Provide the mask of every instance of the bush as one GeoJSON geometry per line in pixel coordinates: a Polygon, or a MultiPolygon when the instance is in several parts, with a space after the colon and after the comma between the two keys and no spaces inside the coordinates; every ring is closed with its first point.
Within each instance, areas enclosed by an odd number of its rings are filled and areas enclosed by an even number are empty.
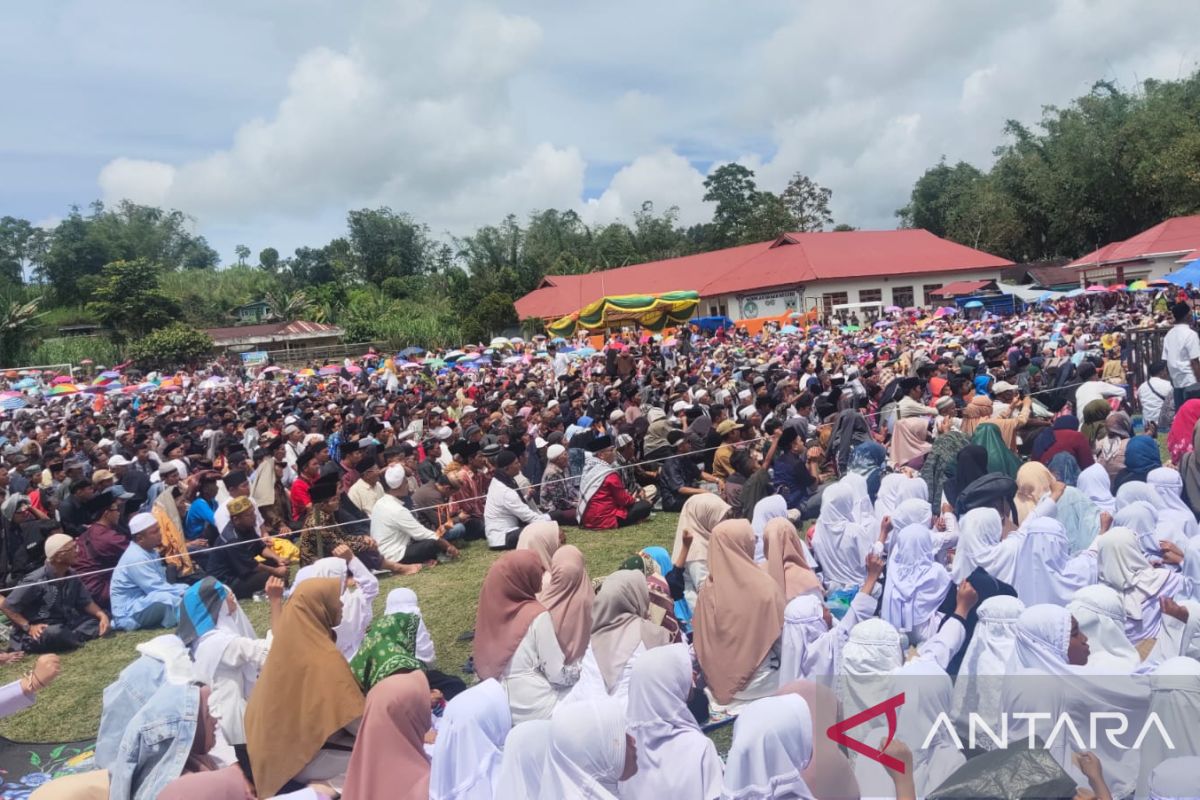
{"type": "Polygon", "coordinates": [[[74,337],[60,337],[46,339],[20,359],[19,365],[40,365],[70,363],[78,366],[85,359],[91,359],[95,365],[111,366],[121,361],[120,352],[116,345],[105,336],[78,336],[74,337]]]}
{"type": "Polygon", "coordinates": [[[182,323],[177,322],[153,332],[130,345],[127,351],[128,357],[139,365],[148,368],[163,368],[180,366],[210,354],[213,347],[212,339],[205,333],[182,323]]]}

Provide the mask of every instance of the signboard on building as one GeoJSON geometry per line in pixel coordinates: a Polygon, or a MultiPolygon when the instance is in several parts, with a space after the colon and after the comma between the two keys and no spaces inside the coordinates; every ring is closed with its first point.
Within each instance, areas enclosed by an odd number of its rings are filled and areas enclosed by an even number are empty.
{"type": "Polygon", "coordinates": [[[267,352],[263,351],[253,351],[251,352],[244,352],[240,354],[244,366],[249,367],[256,367],[265,365],[268,361],[269,357],[267,352]]]}
{"type": "Polygon", "coordinates": [[[797,309],[799,304],[797,292],[792,290],[743,295],[739,296],[740,314],[741,319],[752,319],[762,317],[772,317],[781,315],[797,309]]]}

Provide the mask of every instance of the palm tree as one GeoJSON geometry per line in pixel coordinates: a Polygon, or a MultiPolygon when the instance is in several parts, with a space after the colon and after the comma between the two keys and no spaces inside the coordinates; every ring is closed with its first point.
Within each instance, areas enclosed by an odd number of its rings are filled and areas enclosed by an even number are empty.
{"type": "Polygon", "coordinates": [[[37,312],[41,297],[26,302],[10,299],[0,303],[0,357],[6,363],[10,364],[15,361],[23,345],[29,337],[38,318],[43,315],[37,312]]]}
{"type": "Polygon", "coordinates": [[[279,321],[290,322],[294,321],[307,313],[309,308],[309,300],[303,290],[298,290],[290,294],[282,291],[272,291],[267,293],[264,299],[268,307],[268,316],[272,319],[279,321]]]}

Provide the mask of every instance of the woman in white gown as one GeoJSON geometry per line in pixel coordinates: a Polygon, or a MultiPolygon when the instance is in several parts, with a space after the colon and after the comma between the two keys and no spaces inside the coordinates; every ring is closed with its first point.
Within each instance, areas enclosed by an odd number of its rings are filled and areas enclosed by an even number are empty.
{"type": "Polygon", "coordinates": [[[292,591],[306,580],[313,578],[335,578],[341,581],[342,620],[336,629],[338,649],[349,661],[357,651],[362,642],[373,616],[372,604],[379,591],[378,580],[364,564],[345,545],[335,548],[333,557],[320,559],[297,571],[292,587],[292,591]]]}
{"type": "Polygon", "coordinates": [[[496,680],[488,679],[464,691],[448,703],[441,721],[431,757],[430,800],[492,800],[503,796],[498,780],[503,745],[512,725],[508,702],[503,688],[496,680]]]}

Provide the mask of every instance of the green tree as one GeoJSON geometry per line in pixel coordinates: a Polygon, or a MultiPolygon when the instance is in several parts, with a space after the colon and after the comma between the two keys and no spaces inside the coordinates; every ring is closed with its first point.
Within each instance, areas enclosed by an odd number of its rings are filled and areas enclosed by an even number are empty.
{"type": "Polygon", "coordinates": [[[486,342],[506,328],[517,323],[512,295],[497,292],[491,292],[479,301],[474,314],[462,320],[462,334],[467,342],[486,342]]]}
{"type": "Polygon", "coordinates": [[[213,347],[213,341],[207,334],[183,323],[175,322],[170,325],[155,331],[129,345],[126,352],[128,358],[145,368],[166,368],[182,366],[196,361],[210,355],[213,347]]]}
{"type": "Polygon", "coordinates": [[[23,283],[27,272],[36,270],[44,257],[49,245],[49,235],[47,231],[33,226],[28,220],[5,216],[0,219],[0,279],[18,286],[23,283]]]}
{"type": "Polygon", "coordinates": [[[243,244],[240,244],[235,247],[235,252],[237,259],[238,266],[245,266],[247,257],[248,259],[251,254],[250,248],[243,244]]]}
{"type": "Polygon", "coordinates": [[[397,213],[386,207],[376,209],[351,210],[348,215],[348,239],[355,272],[360,279],[369,284],[377,285],[387,278],[422,274],[428,270],[428,259],[431,246],[427,226],[417,223],[408,214],[397,213]]]}
{"type": "Polygon", "coordinates": [[[686,232],[678,226],[679,207],[671,206],[660,215],[656,215],[653,203],[646,200],[638,211],[634,213],[632,229],[635,249],[639,261],[654,261],[677,257],[689,254],[693,249],[686,232]]]}
{"type": "Polygon", "coordinates": [[[744,236],[759,199],[753,171],[742,165],[734,163],[727,163],[713,171],[704,181],[705,193],[702,200],[716,204],[708,236],[712,248],[717,249],[732,246],[745,240],[744,236]]]}
{"type": "Polygon", "coordinates": [[[72,207],[69,213],[55,229],[50,247],[42,264],[42,270],[47,281],[51,286],[57,303],[64,305],[79,305],[84,298],[78,287],[78,280],[87,275],[98,275],[105,264],[110,261],[108,247],[91,234],[89,223],[78,207],[72,207]]]}
{"type": "Polygon", "coordinates": [[[823,231],[826,225],[833,225],[833,218],[828,206],[833,192],[829,189],[821,186],[800,172],[796,171],[781,195],[782,204],[794,219],[792,230],[799,232],[814,232],[823,231]]]}
{"type": "Polygon", "coordinates": [[[280,264],[280,256],[278,250],[272,247],[267,247],[260,251],[259,258],[259,263],[261,268],[273,274],[278,271],[280,264]]]}
{"type": "Polygon", "coordinates": [[[127,339],[136,339],[168,324],[180,315],[180,309],[159,287],[160,268],[144,259],[137,259],[132,261],[116,261],[105,265],[95,284],[88,308],[105,327],[112,331],[114,340],[119,343],[127,339]]]}
{"type": "Polygon", "coordinates": [[[271,319],[283,322],[291,322],[303,318],[309,309],[309,300],[304,290],[297,290],[290,293],[279,291],[274,291],[267,293],[264,299],[268,307],[268,313],[271,319]]]}
{"type": "Polygon", "coordinates": [[[832,230],[835,232],[845,232],[858,230],[856,227],[846,223],[838,223],[832,230]]]}
{"type": "Polygon", "coordinates": [[[927,170],[914,184],[908,205],[896,211],[902,227],[924,229],[938,236],[946,236],[954,210],[983,176],[980,170],[965,162],[959,162],[951,168],[942,158],[937,165],[927,170]]]}
{"type": "Polygon", "coordinates": [[[746,244],[777,239],[780,235],[795,229],[797,223],[780,197],[770,192],[761,191],[755,193],[754,201],[750,215],[745,222],[738,244],[746,244]]]}
{"type": "Polygon", "coordinates": [[[11,365],[15,364],[26,346],[32,347],[30,340],[38,319],[42,315],[38,312],[39,298],[26,302],[11,298],[0,301],[0,358],[3,364],[11,365]]]}

